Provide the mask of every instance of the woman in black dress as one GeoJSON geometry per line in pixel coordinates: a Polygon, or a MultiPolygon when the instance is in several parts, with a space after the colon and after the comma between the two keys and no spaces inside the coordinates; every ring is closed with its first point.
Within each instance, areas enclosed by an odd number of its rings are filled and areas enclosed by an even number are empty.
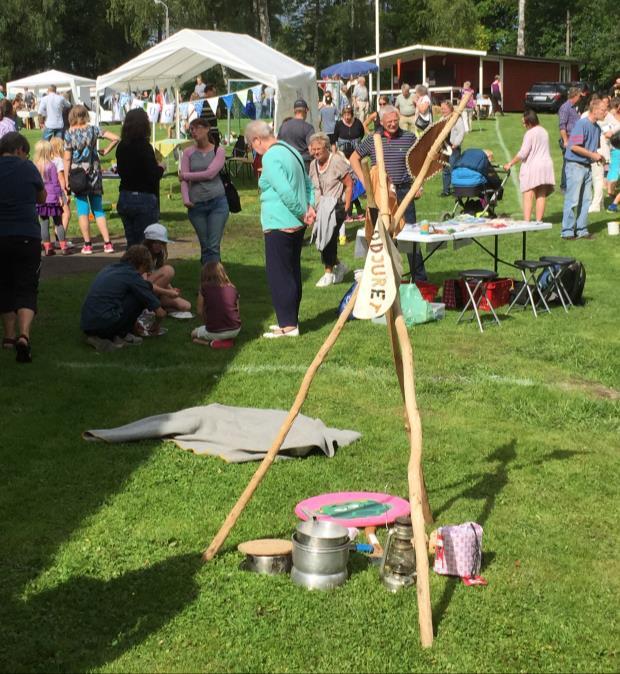
{"type": "MultiPolygon", "coordinates": [[[[365,134],[365,130],[361,121],[354,116],[353,106],[348,105],[343,108],[341,120],[337,121],[333,134],[334,142],[332,146],[332,151],[335,152],[339,151],[343,153],[347,161],[362,140],[365,134]]],[[[364,219],[364,210],[360,204],[359,199],[355,199],[351,204],[347,213],[347,219],[351,219],[353,206],[355,206],[358,219],[364,219]]],[[[340,242],[342,246],[346,241],[346,237],[341,229],[340,242]]]]}

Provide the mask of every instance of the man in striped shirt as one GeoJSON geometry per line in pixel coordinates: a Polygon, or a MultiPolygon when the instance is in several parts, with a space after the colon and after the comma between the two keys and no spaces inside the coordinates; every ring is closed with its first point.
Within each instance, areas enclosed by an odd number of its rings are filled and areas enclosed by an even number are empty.
{"type": "MultiPolygon", "coordinates": [[[[385,168],[389,179],[395,188],[397,200],[400,203],[411,189],[412,179],[408,171],[406,158],[409,150],[418,140],[412,132],[402,130],[399,125],[400,117],[398,110],[392,106],[388,105],[383,107],[382,120],[383,131],[381,137],[383,149],[385,168]]],[[[352,155],[349,161],[355,173],[368,191],[371,187],[364,184],[364,175],[361,164],[361,160],[366,157],[370,157],[372,166],[376,165],[376,156],[373,135],[367,135],[352,155]]],[[[415,261],[412,255],[408,255],[410,271],[413,279],[417,281],[427,281],[422,255],[417,248],[415,261]]],[[[412,199],[404,214],[406,224],[412,224],[416,222],[416,213],[415,204],[412,199]]]]}

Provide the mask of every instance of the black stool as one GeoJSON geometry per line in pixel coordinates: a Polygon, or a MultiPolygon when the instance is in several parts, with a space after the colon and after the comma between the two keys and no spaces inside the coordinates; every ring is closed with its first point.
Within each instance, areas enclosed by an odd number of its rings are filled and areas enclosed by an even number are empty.
{"type": "Polygon", "coordinates": [[[567,268],[577,260],[575,258],[559,256],[543,256],[539,259],[548,264],[552,280],[553,287],[566,313],[568,313],[568,306],[574,307],[571,299],[563,283],[562,278],[567,268]]]}
{"type": "MultiPolygon", "coordinates": [[[[479,311],[479,305],[483,297],[485,297],[486,283],[495,279],[499,276],[496,272],[487,270],[479,270],[467,270],[460,272],[459,276],[463,279],[469,298],[463,310],[457,320],[457,324],[460,322],[470,305],[474,313],[466,320],[471,320],[475,317],[478,323],[480,331],[483,332],[483,328],[479,311]],[[472,292],[471,284],[469,283],[476,282],[472,292]]],[[[499,319],[489,298],[487,298],[488,305],[497,324],[501,326],[499,319]]]]}
{"type": "Polygon", "coordinates": [[[538,301],[534,302],[534,294],[530,287],[529,282],[533,282],[534,288],[548,313],[550,309],[540,286],[538,282],[537,275],[538,270],[549,268],[551,267],[551,263],[541,260],[537,261],[533,260],[514,260],[515,267],[520,270],[522,278],[523,285],[515,296],[507,311],[508,314],[526,290],[528,298],[522,306],[524,311],[529,303],[536,319],[538,315],[536,308],[538,301]],[[526,272],[529,272],[529,281],[526,272]]]}

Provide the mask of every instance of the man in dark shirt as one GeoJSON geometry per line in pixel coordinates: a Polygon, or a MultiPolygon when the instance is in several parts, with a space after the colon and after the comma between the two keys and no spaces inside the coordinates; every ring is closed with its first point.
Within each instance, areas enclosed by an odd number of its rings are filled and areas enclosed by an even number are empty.
{"type": "MultiPolygon", "coordinates": [[[[417,141],[416,136],[408,131],[403,131],[400,127],[400,116],[398,110],[394,107],[389,105],[384,107],[381,121],[383,130],[381,135],[386,173],[396,191],[397,200],[399,204],[409,192],[412,184],[412,180],[407,167],[407,154],[410,149],[417,141]]],[[[350,164],[358,178],[364,183],[364,175],[361,164],[361,160],[366,157],[370,157],[372,166],[376,165],[376,158],[373,135],[368,135],[350,157],[350,164]]],[[[415,281],[426,281],[427,277],[420,250],[416,248],[416,257],[408,255],[410,270],[412,277],[415,281]]],[[[415,204],[412,199],[405,211],[405,223],[410,224],[416,223],[416,213],[415,204]]],[[[372,188],[369,185],[365,185],[367,191],[372,188]]]]}
{"type": "Polygon", "coordinates": [[[160,321],[167,315],[153,291],[152,286],[144,277],[152,268],[152,256],[144,245],[136,245],[129,248],[118,263],[106,267],[98,273],[92,284],[82,307],[80,325],[82,330],[87,336],[87,343],[99,351],[111,351],[129,344],[140,344],[143,340],[131,333],[141,312],[147,309],[155,312],[156,320],[151,332],[158,335],[160,321]]]}
{"type": "Polygon", "coordinates": [[[310,136],[315,133],[314,127],[305,121],[308,113],[308,106],[305,100],[299,98],[294,104],[294,117],[283,122],[278,133],[278,139],[284,141],[293,147],[298,150],[304,160],[307,170],[312,159],[308,147],[308,141],[310,136]]]}

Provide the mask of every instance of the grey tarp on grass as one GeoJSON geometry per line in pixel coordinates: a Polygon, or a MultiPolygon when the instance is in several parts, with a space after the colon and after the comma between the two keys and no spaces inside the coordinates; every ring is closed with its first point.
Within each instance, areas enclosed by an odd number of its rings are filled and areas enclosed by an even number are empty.
{"type": "MultiPolygon", "coordinates": [[[[274,441],[288,412],[280,410],[232,407],[215,403],[145,418],[117,428],[88,430],[83,433],[84,440],[99,440],[112,443],[158,438],[173,440],[181,448],[195,453],[217,456],[230,463],[248,462],[262,459],[274,441]]],[[[329,428],[319,419],[313,419],[304,415],[298,415],[279,452],[285,458],[305,456],[314,449],[319,449],[329,458],[333,457],[338,446],[345,446],[360,438],[361,434],[354,431],[329,428]]]]}

